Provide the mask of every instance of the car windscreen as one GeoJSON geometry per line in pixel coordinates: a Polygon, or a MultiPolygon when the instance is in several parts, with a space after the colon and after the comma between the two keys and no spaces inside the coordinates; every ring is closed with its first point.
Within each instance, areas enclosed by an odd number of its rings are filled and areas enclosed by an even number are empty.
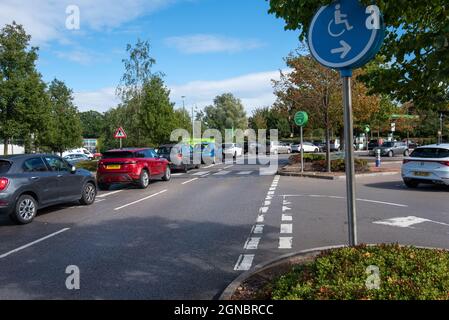
{"type": "Polygon", "coordinates": [[[8,172],[10,169],[12,165],[9,161],[1,160],[0,161],[0,174],[4,174],[8,172]]]}
{"type": "Polygon", "coordinates": [[[385,142],[382,146],[382,147],[389,148],[393,147],[394,145],[394,143],[392,142],[385,142]]]}
{"type": "Polygon", "coordinates": [[[411,157],[420,158],[432,158],[436,159],[445,158],[449,158],[449,151],[448,149],[438,148],[419,148],[414,151],[411,155],[411,157]]]}
{"type": "Polygon", "coordinates": [[[104,153],[102,158],[105,159],[110,159],[123,158],[127,159],[130,158],[134,158],[135,156],[133,152],[123,151],[119,151],[117,152],[108,152],[104,153]]]}

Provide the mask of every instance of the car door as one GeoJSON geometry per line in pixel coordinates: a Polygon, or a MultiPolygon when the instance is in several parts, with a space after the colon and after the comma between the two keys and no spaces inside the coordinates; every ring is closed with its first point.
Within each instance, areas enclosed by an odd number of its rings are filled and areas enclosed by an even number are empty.
{"type": "Polygon", "coordinates": [[[44,158],[47,164],[54,173],[56,173],[57,181],[59,188],[59,202],[72,201],[80,199],[81,197],[83,178],[82,176],[71,172],[72,165],[71,165],[66,161],[59,157],[53,156],[45,156],[44,158]]]}
{"type": "Polygon", "coordinates": [[[162,165],[163,163],[167,163],[165,159],[159,157],[153,150],[149,149],[143,151],[143,153],[150,169],[152,177],[153,176],[160,176],[163,174],[162,165]]]}
{"type": "Polygon", "coordinates": [[[50,205],[57,202],[59,197],[59,188],[57,174],[54,172],[49,170],[49,168],[41,157],[34,157],[24,161],[22,168],[24,177],[27,181],[25,186],[26,190],[21,191],[33,191],[38,197],[39,204],[41,207],[50,205]]]}

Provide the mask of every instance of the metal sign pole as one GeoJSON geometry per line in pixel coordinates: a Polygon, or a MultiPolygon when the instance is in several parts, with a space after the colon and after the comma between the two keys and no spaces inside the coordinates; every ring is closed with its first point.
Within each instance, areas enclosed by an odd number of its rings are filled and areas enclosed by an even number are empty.
{"type": "Polygon", "coordinates": [[[303,136],[303,126],[300,127],[300,132],[301,148],[301,173],[304,173],[304,153],[303,136]]]}
{"type": "Polygon", "coordinates": [[[120,150],[122,150],[122,139],[119,139],[120,143],[120,150]]]}
{"type": "Polygon", "coordinates": [[[343,90],[344,112],[345,143],[346,178],[347,192],[348,227],[349,231],[349,245],[354,246],[358,245],[357,232],[356,205],[355,186],[355,172],[354,161],[353,138],[353,120],[352,107],[351,84],[351,77],[347,76],[343,76],[343,90]]]}

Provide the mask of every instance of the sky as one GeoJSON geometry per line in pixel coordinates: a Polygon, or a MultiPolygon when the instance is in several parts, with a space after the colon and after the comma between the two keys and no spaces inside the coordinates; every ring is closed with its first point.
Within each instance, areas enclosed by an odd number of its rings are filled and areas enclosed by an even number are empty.
{"type": "Polygon", "coordinates": [[[151,54],[157,62],[152,71],[164,72],[166,84],[171,91],[171,98],[178,108],[183,105],[183,95],[186,108],[197,107],[201,109],[213,103],[214,96],[230,91],[242,101],[249,116],[254,108],[272,105],[275,99],[270,79],[279,79],[279,70],[286,68],[283,58],[299,46],[298,33],[284,30],[284,21],[268,14],[269,4],[264,0],[42,0],[0,0],[0,26],[14,21],[23,25],[32,38],[32,45],[40,47],[37,67],[45,82],[49,82],[56,78],[65,82],[74,92],[75,103],[81,111],[93,110],[104,112],[121,102],[115,95],[115,90],[124,71],[122,60],[127,57],[126,44],[135,44],[139,38],[151,42],[151,54]],[[79,29],[72,18],[79,8],[79,29]]]}

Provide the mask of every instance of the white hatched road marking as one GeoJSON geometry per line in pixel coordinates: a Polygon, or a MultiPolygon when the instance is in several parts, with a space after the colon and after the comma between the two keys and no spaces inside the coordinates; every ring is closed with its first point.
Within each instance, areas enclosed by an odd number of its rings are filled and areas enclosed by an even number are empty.
{"type": "Polygon", "coordinates": [[[193,182],[199,179],[200,178],[195,178],[191,179],[182,183],[182,185],[185,185],[193,182]]]}
{"type": "Polygon", "coordinates": [[[239,175],[249,175],[254,172],[252,171],[242,171],[237,174],[239,175]]]}
{"type": "Polygon", "coordinates": [[[210,171],[200,171],[202,172],[197,172],[192,174],[192,176],[202,176],[206,175],[210,173],[210,171]]]}
{"type": "Polygon", "coordinates": [[[235,271],[247,271],[251,269],[255,256],[255,255],[246,255],[241,254],[234,268],[235,271]]]}
{"type": "Polygon", "coordinates": [[[280,237],[279,240],[279,249],[292,249],[292,245],[293,239],[292,237],[280,237]]]}
{"type": "Polygon", "coordinates": [[[258,234],[262,234],[264,229],[264,225],[258,225],[260,224],[256,225],[255,225],[253,229],[253,232],[251,233],[258,234]]]}
{"type": "Polygon", "coordinates": [[[125,208],[139,203],[144,201],[162,194],[168,191],[169,190],[163,190],[159,192],[151,195],[149,196],[138,200],[122,206],[114,209],[116,211],[118,211],[125,208]]]}
{"type": "Polygon", "coordinates": [[[44,237],[32,242],[18,248],[10,251],[4,254],[0,255],[0,259],[2,259],[8,256],[23,250],[48,239],[58,235],[71,229],[69,228],[65,228],[61,230],[44,237]]]}
{"type": "Polygon", "coordinates": [[[293,232],[293,225],[291,224],[281,224],[281,229],[280,233],[283,234],[292,234],[293,232]]]}
{"type": "Polygon", "coordinates": [[[249,250],[257,250],[261,239],[260,237],[250,237],[246,242],[244,246],[244,249],[249,250]]]}
{"type": "Polygon", "coordinates": [[[230,171],[222,171],[218,172],[212,175],[217,176],[223,176],[228,174],[232,172],[230,171]]]}
{"type": "Polygon", "coordinates": [[[234,167],[234,165],[231,165],[224,167],[224,169],[228,169],[234,167]]]}
{"type": "Polygon", "coordinates": [[[216,164],[211,164],[213,165],[209,165],[202,168],[207,169],[214,167],[215,165],[216,164]]]}
{"type": "Polygon", "coordinates": [[[282,221],[284,222],[288,222],[289,220],[289,222],[293,221],[293,217],[291,215],[283,214],[282,217],[282,221]]]}

